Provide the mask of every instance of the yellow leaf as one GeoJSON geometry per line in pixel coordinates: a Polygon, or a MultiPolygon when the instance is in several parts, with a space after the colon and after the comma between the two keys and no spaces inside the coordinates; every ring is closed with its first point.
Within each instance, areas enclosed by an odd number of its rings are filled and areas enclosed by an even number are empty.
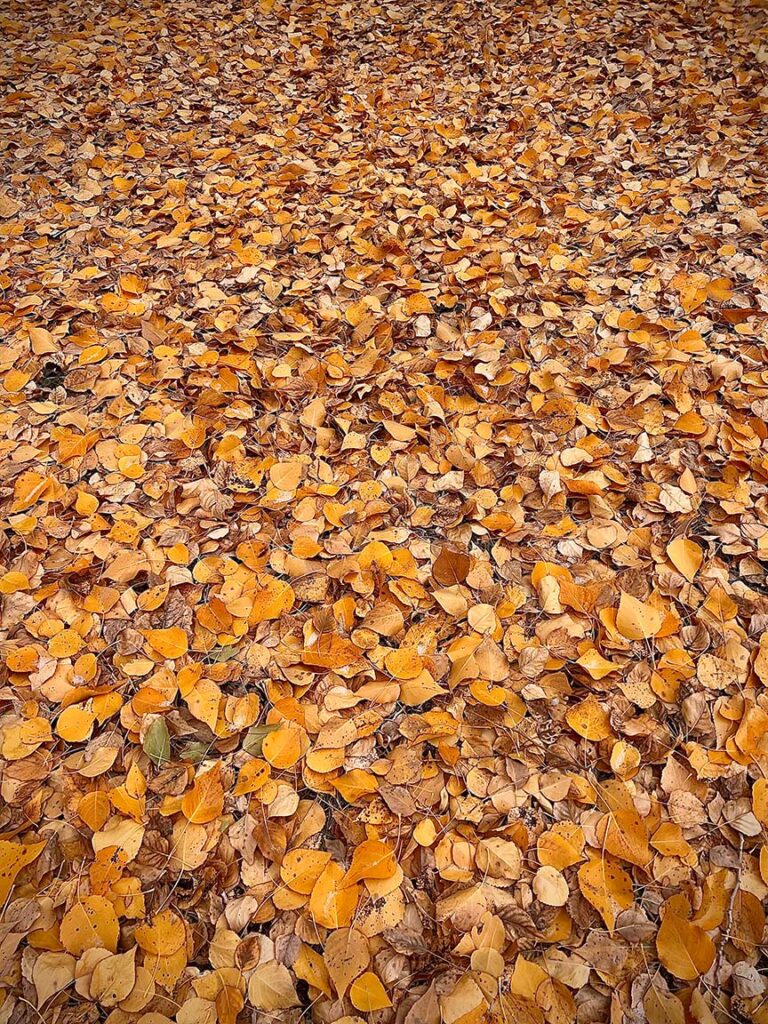
{"type": "Polygon", "coordinates": [[[373,774],[362,769],[353,769],[340,778],[331,780],[331,784],[344,799],[351,804],[358,802],[363,797],[378,792],[378,780],[373,774]]]}
{"type": "Polygon", "coordinates": [[[320,875],[331,859],[329,852],[301,848],[287,852],[280,866],[280,874],[281,878],[289,888],[295,892],[307,895],[311,893],[320,875]]]}
{"type": "Polygon", "coordinates": [[[220,688],[215,682],[209,679],[200,679],[184,697],[188,707],[194,717],[208,725],[211,731],[215,732],[222,695],[220,688]]]}
{"type": "Polygon", "coordinates": [[[368,1013],[386,1008],[392,1005],[378,976],[372,972],[368,971],[363,974],[354,981],[350,988],[350,999],[354,1007],[363,1012],[368,1013]]]}
{"type": "Polygon", "coordinates": [[[616,627],[623,636],[630,640],[637,640],[648,639],[656,635],[661,628],[665,617],[663,610],[649,603],[643,602],[631,595],[622,591],[618,611],[616,617],[616,627]]]}
{"type": "Polygon", "coordinates": [[[612,734],[609,716],[594,695],[590,695],[579,704],[569,709],[566,715],[566,720],[571,728],[580,736],[591,741],[599,741],[605,739],[612,734]]]}
{"type": "Polygon", "coordinates": [[[608,812],[598,823],[596,833],[602,848],[608,853],[643,868],[647,868],[652,858],[646,826],[635,810],[617,810],[608,812]]]}
{"type": "Polygon", "coordinates": [[[112,902],[103,896],[91,895],[82,897],[65,915],[60,926],[60,939],[66,950],[74,956],[80,956],[85,950],[93,948],[104,948],[113,953],[116,951],[119,934],[119,924],[112,902]]]}
{"type": "Polygon", "coordinates": [[[674,977],[687,981],[694,981],[709,970],[715,958],[715,947],[711,939],[701,927],[688,921],[671,910],[667,908],[656,938],[657,952],[661,963],[674,977]]]}
{"type": "Polygon", "coordinates": [[[280,723],[280,728],[267,734],[264,738],[262,745],[262,753],[264,758],[269,764],[278,769],[287,769],[293,767],[306,752],[309,746],[309,740],[306,732],[301,726],[289,721],[280,723]]]}
{"type": "Polygon", "coordinates": [[[170,627],[165,629],[155,629],[142,631],[150,647],[164,658],[171,659],[180,658],[188,652],[188,640],[185,631],[179,627],[170,627]]]}
{"type": "Polygon", "coordinates": [[[92,973],[90,985],[90,997],[105,1007],[111,1007],[126,999],[134,987],[136,980],[136,967],[135,962],[136,946],[129,951],[104,958],[97,963],[92,973]]]}
{"type": "Polygon", "coordinates": [[[562,870],[575,864],[584,858],[583,849],[585,841],[584,834],[581,827],[571,822],[559,822],[540,835],[537,842],[537,850],[539,861],[544,865],[548,865],[562,870]]]}
{"type": "Polygon", "coordinates": [[[667,545],[667,555],[674,566],[689,582],[693,581],[703,562],[703,550],[696,542],[684,537],[677,537],[667,545]]]}
{"type": "Polygon", "coordinates": [[[398,680],[415,679],[421,672],[424,665],[423,659],[414,648],[402,648],[388,652],[384,659],[386,668],[393,678],[398,680]]]}
{"type": "Polygon", "coordinates": [[[558,870],[551,866],[542,866],[535,874],[532,885],[534,891],[539,900],[546,905],[556,907],[564,906],[569,896],[568,884],[565,878],[558,870]]]}
{"type": "Polygon", "coordinates": [[[221,781],[221,769],[219,763],[212,769],[197,777],[192,788],[184,795],[181,805],[182,812],[191,823],[201,825],[215,820],[222,814],[224,803],[224,792],[221,781]]]}
{"type": "Polygon", "coordinates": [[[90,736],[95,719],[94,713],[80,706],[73,705],[64,709],[58,719],[56,726],[56,733],[67,742],[81,742],[90,736]]]}
{"type": "Polygon", "coordinates": [[[138,946],[147,953],[169,956],[181,948],[185,941],[186,935],[184,923],[180,917],[169,909],[165,909],[156,915],[150,923],[143,923],[136,928],[135,936],[138,946]]]}
{"type": "Polygon", "coordinates": [[[319,876],[312,890],[309,903],[310,913],[317,924],[327,928],[336,928],[349,927],[356,909],[359,895],[359,885],[341,886],[345,873],[343,868],[338,862],[330,861],[319,876]]]}
{"type": "Polygon", "coordinates": [[[29,673],[35,670],[37,666],[39,657],[37,649],[30,645],[10,649],[6,655],[6,663],[8,668],[11,672],[22,673],[29,673]]]}
{"type": "Polygon", "coordinates": [[[0,576],[0,594],[9,595],[31,588],[29,579],[24,573],[13,571],[9,571],[0,576]]]}
{"type": "Polygon", "coordinates": [[[58,659],[68,658],[73,656],[79,652],[83,646],[83,639],[78,633],[71,629],[65,629],[60,632],[49,641],[48,646],[48,651],[51,656],[58,659]]]}
{"type": "Polygon", "coordinates": [[[4,905],[15,881],[17,875],[23,868],[33,862],[40,854],[47,844],[46,841],[30,844],[25,844],[0,840],[0,908],[4,905]]]}
{"type": "Polygon", "coordinates": [[[600,913],[610,933],[614,930],[617,914],[633,905],[632,879],[618,865],[612,858],[594,856],[578,870],[579,884],[582,894],[600,913]]]}
{"type": "Polygon", "coordinates": [[[347,887],[365,879],[385,879],[393,876],[397,868],[397,862],[393,849],[386,844],[378,840],[365,840],[357,846],[354,850],[350,867],[344,878],[343,887],[347,887]]]}
{"type": "Polygon", "coordinates": [[[77,814],[88,828],[95,832],[102,828],[108,818],[110,811],[110,798],[105,792],[96,790],[89,793],[82,797],[77,806],[77,814]]]}
{"type": "Polygon", "coordinates": [[[92,844],[95,852],[113,847],[118,851],[122,862],[127,863],[133,860],[137,855],[143,841],[145,830],[145,825],[132,820],[115,816],[99,831],[92,837],[92,844]]]}
{"type": "Polygon", "coordinates": [[[321,954],[316,951],[310,946],[302,942],[300,951],[293,964],[293,970],[297,977],[303,980],[309,985],[317,989],[330,999],[334,998],[328,970],[321,954]]]}
{"type": "Polygon", "coordinates": [[[258,965],[251,975],[248,984],[248,995],[250,1003],[257,1009],[268,1013],[300,1005],[289,971],[284,965],[274,960],[258,965]]]}
{"type": "Polygon", "coordinates": [[[665,857],[687,857],[691,852],[691,845],[684,839],[681,826],[672,822],[662,822],[651,838],[650,845],[665,857]]]}
{"type": "Polygon", "coordinates": [[[235,787],[233,791],[235,796],[244,795],[256,792],[266,784],[271,775],[270,765],[265,761],[259,758],[254,758],[244,764],[240,769],[235,787]]]}
{"type": "MultiPolygon", "coordinates": [[[[40,954],[35,961],[32,971],[32,978],[36,991],[38,1008],[42,1007],[50,997],[68,987],[74,979],[77,960],[69,953],[56,951],[48,951],[40,954]]],[[[42,1015],[38,1015],[41,1020],[45,1019],[42,1015]]]]}
{"type": "MultiPolygon", "coordinates": [[[[648,1024],[684,1024],[687,1018],[683,1004],[675,995],[668,994],[652,983],[644,996],[643,1005],[648,1024]]],[[[697,1018],[702,1024],[706,1024],[706,1018],[697,1018]]]]}
{"type": "Polygon", "coordinates": [[[606,676],[621,669],[621,666],[610,661],[604,658],[595,648],[591,648],[579,657],[576,663],[581,667],[585,669],[593,680],[600,680],[606,676]]]}
{"type": "Polygon", "coordinates": [[[270,468],[269,473],[270,479],[274,486],[280,490],[289,491],[295,491],[299,484],[303,470],[303,466],[300,462],[287,462],[277,463],[270,468]]]}
{"type": "MultiPolygon", "coordinates": [[[[155,982],[168,992],[173,992],[180,978],[187,965],[187,951],[183,945],[174,953],[167,955],[145,955],[145,964],[155,982]]],[[[154,1024],[154,1022],[147,1022],[146,1015],[141,1018],[143,1024],[154,1024]]]]}
{"type": "Polygon", "coordinates": [[[295,598],[294,591],[290,584],[271,576],[262,576],[260,580],[260,588],[255,592],[253,608],[248,618],[249,625],[253,626],[262,622],[279,618],[283,613],[292,610],[295,598]]]}
{"type": "MultiPolygon", "coordinates": [[[[409,316],[424,314],[431,314],[434,312],[432,304],[427,296],[420,292],[414,292],[407,297],[404,304],[404,311],[409,316]]],[[[388,1003],[385,1005],[392,1005],[388,1003]]]]}
{"type": "Polygon", "coordinates": [[[354,928],[342,927],[328,934],[324,947],[324,957],[333,984],[340,998],[342,998],[352,981],[366,969],[370,962],[370,955],[367,938],[362,932],[354,928]]]}

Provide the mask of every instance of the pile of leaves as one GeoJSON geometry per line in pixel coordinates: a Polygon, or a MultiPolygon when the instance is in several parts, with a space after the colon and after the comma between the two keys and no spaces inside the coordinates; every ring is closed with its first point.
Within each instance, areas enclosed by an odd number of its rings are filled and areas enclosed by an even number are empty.
{"type": "Polygon", "coordinates": [[[765,7],[742,0],[690,3],[269,0],[97,0],[89,4],[12,0],[0,16],[4,50],[0,278],[0,1024],[265,1024],[269,1021],[424,1024],[701,1024],[768,1021],[765,900],[768,895],[768,317],[767,43],[765,7]]]}

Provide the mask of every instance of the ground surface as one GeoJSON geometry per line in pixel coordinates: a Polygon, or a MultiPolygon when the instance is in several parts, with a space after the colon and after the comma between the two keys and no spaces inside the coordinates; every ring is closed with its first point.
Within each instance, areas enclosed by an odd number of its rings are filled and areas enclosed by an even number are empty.
{"type": "Polygon", "coordinates": [[[34,3],[4,4],[0,293],[1,455],[0,904],[0,1021],[180,1024],[362,1020],[416,1024],[768,1021],[764,942],[768,822],[768,450],[766,106],[767,10],[747,3],[218,3],[34,3]]]}

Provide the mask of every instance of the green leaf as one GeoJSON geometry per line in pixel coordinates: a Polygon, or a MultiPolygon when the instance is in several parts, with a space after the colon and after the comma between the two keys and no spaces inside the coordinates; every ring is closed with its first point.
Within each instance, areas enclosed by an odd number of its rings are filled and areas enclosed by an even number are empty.
{"type": "Polygon", "coordinates": [[[165,762],[170,761],[170,735],[165,720],[159,716],[152,722],[147,731],[143,743],[143,749],[158,769],[165,762]]]}
{"type": "Polygon", "coordinates": [[[237,646],[226,646],[217,651],[209,652],[207,660],[211,663],[217,663],[226,662],[236,657],[239,649],[237,646]]]}
{"type": "Polygon", "coordinates": [[[198,764],[205,760],[209,754],[211,749],[209,745],[198,741],[192,741],[185,745],[183,749],[179,752],[179,759],[193,764],[198,764]]]}
{"type": "Polygon", "coordinates": [[[263,741],[268,734],[275,731],[280,728],[280,723],[276,723],[269,725],[265,724],[252,727],[248,732],[243,743],[243,750],[254,756],[261,756],[263,741]]]}

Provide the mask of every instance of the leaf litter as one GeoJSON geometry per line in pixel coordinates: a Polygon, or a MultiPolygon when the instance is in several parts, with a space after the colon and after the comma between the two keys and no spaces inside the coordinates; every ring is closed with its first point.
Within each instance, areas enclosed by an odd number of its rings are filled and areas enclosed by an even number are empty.
{"type": "Polygon", "coordinates": [[[768,1021],[764,910],[768,889],[768,481],[766,23],[761,3],[676,4],[264,3],[46,5],[15,0],[2,11],[5,126],[2,132],[0,548],[0,1024],[40,1020],[151,1024],[395,1021],[414,1024],[768,1021]]]}

